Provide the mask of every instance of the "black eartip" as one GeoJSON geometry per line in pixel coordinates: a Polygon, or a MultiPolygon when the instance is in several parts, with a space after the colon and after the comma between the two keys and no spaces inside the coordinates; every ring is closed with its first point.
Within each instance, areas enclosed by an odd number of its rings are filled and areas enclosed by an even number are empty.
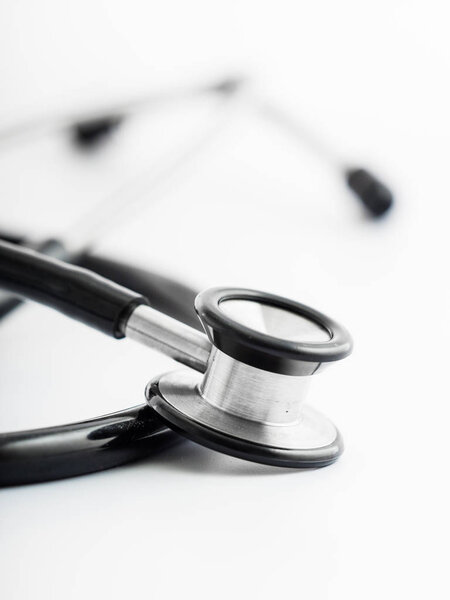
{"type": "Polygon", "coordinates": [[[383,183],[367,170],[360,168],[355,168],[346,170],[346,180],[349,187],[360,199],[368,211],[375,217],[379,217],[386,213],[391,207],[393,203],[393,194],[383,183]]]}
{"type": "Polygon", "coordinates": [[[225,78],[213,84],[210,89],[214,92],[219,94],[228,95],[232,95],[238,91],[242,87],[246,81],[246,79],[242,77],[237,76],[225,78]]]}
{"type": "Polygon", "coordinates": [[[120,116],[106,116],[103,117],[73,124],[71,127],[71,133],[72,139],[76,146],[83,149],[90,149],[97,146],[113,133],[115,132],[124,119],[120,116]]]}

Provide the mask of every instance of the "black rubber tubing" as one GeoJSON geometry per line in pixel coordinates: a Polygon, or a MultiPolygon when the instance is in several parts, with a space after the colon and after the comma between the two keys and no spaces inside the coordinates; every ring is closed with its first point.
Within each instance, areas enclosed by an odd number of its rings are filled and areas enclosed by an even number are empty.
{"type": "Polygon", "coordinates": [[[76,423],[17,432],[0,434],[0,487],[12,486],[52,481],[105,470],[153,455],[177,443],[182,442],[182,438],[167,428],[147,405],[140,405],[125,410],[76,423]]]}
{"type": "MultiPolygon", "coordinates": [[[[52,239],[44,240],[33,246],[31,246],[25,237],[6,233],[0,231],[0,241],[5,241],[13,244],[30,248],[46,255],[54,257],[71,262],[68,254],[64,247],[58,240],[52,239]]],[[[0,296],[0,320],[4,319],[9,314],[17,308],[23,303],[24,299],[17,296],[7,294],[3,292],[0,296]]]]}
{"type": "Polygon", "coordinates": [[[148,300],[143,296],[84,268],[72,265],[5,241],[0,241],[0,288],[51,307],[66,315],[116,338],[124,338],[124,325],[132,311],[140,304],[148,304],[148,300]]]}
{"type": "MultiPolygon", "coordinates": [[[[31,430],[0,434],[0,487],[45,482],[104,470],[152,455],[172,445],[181,442],[182,438],[164,426],[154,412],[145,404],[82,422],[31,430]]],[[[96,291],[101,281],[110,294],[111,285],[114,291],[113,300],[117,302],[117,290],[125,291],[125,300],[131,293],[133,307],[136,298],[145,300],[140,296],[91,273],[85,269],[76,268],[33,252],[22,249],[16,245],[22,240],[11,240],[14,244],[0,242],[0,287],[39,301],[61,311],[61,291],[58,287],[56,305],[54,285],[70,272],[69,282],[75,276],[77,293],[85,301],[81,293],[84,283],[88,282],[89,311],[91,309],[93,276],[96,291]],[[38,280],[50,274],[53,285],[47,290],[48,282],[38,280]],[[30,279],[35,285],[30,289],[30,279]],[[25,282],[20,280],[26,274],[25,282]]],[[[100,273],[150,296],[154,307],[189,324],[195,317],[192,301],[197,292],[172,280],[112,260],[95,257],[86,254],[73,259],[100,273]]],[[[39,249],[57,256],[65,256],[65,251],[61,244],[52,239],[40,244],[39,249]]],[[[20,299],[12,297],[4,304],[11,309],[21,304],[20,299]]],[[[72,306],[67,310],[67,297],[62,312],[79,318],[78,313],[74,315],[72,306]]],[[[92,314],[83,321],[92,324],[92,314]]],[[[96,326],[105,332],[105,324],[102,318],[101,327],[96,326]]],[[[110,323],[107,333],[116,330],[110,323]]],[[[121,311],[120,305],[117,311],[119,322],[121,311]]],[[[102,297],[106,294],[102,288],[102,297]]]]}
{"type": "Polygon", "coordinates": [[[194,304],[198,291],[178,281],[155,272],[139,268],[111,258],[89,253],[85,253],[73,258],[73,263],[88,269],[121,285],[134,290],[149,299],[150,304],[153,308],[178,320],[202,332],[204,331],[199,319],[195,311],[194,304]]]}
{"type": "MultiPolygon", "coordinates": [[[[152,307],[202,332],[203,328],[194,309],[194,302],[198,292],[189,286],[154,271],[143,269],[109,257],[100,256],[87,251],[76,254],[70,254],[65,248],[63,243],[56,239],[48,239],[40,242],[33,247],[25,237],[16,235],[4,234],[0,230],[0,239],[5,241],[36,250],[41,253],[87,269],[136,292],[149,299],[152,307]]],[[[0,321],[23,303],[24,299],[16,296],[3,293],[0,297],[0,321]]]]}

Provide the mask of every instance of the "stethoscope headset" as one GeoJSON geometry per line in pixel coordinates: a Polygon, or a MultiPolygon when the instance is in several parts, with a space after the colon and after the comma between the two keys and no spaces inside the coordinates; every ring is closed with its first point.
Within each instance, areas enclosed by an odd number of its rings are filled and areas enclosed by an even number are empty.
{"type": "MultiPolygon", "coordinates": [[[[106,469],[150,455],[181,440],[183,436],[219,452],[259,463],[294,468],[315,468],[332,464],[343,451],[342,439],[335,425],[304,402],[311,377],[332,363],[348,356],[352,348],[351,336],[342,326],[320,312],[298,302],[260,291],[236,288],[213,288],[198,294],[186,286],[165,277],[94,255],[85,247],[69,251],[62,242],[54,240],[35,242],[6,234],[0,237],[0,288],[9,294],[0,299],[0,319],[27,299],[44,304],[117,339],[126,337],[157,350],[189,368],[157,376],[147,386],[145,404],[77,423],[0,435],[0,485],[14,485],[59,479],[106,469]]],[[[96,112],[74,120],[64,116],[52,120],[40,119],[0,133],[0,141],[55,128],[69,129],[79,148],[92,148],[109,135],[133,112],[154,105],[155,98],[151,96],[102,113],[96,112]]],[[[345,168],[346,181],[372,216],[379,217],[392,205],[392,193],[364,168],[345,168]]],[[[229,79],[196,91],[228,98],[236,95],[242,86],[240,80],[229,79]]],[[[300,135],[300,128],[280,110],[265,104],[264,113],[293,133],[300,135]]]]}

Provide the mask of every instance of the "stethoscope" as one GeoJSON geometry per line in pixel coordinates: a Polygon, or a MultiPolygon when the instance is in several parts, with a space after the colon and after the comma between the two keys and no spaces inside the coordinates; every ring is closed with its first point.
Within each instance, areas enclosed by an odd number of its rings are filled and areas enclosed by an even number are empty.
{"type": "MultiPolygon", "coordinates": [[[[329,364],[350,355],[352,340],[343,327],[322,313],[295,301],[271,294],[247,289],[213,288],[196,295],[186,286],[154,274],[139,272],[124,265],[92,256],[84,249],[69,254],[62,244],[51,239],[28,248],[26,240],[4,238],[0,243],[0,288],[13,294],[0,307],[0,316],[6,314],[24,298],[42,303],[115,338],[129,338],[159,351],[189,368],[168,373],[153,379],[146,387],[146,404],[78,423],[0,435],[0,485],[12,485],[57,479],[110,468],[153,453],[179,441],[181,435],[216,451],[259,463],[294,468],[323,467],[334,462],[343,451],[342,439],[335,425],[304,402],[311,378],[329,364]]],[[[390,207],[393,199],[389,190],[364,169],[349,169],[346,173],[348,183],[373,215],[379,216],[390,207]]],[[[120,111],[114,111],[114,116],[95,116],[71,126],[78,143],[91,146],[112,131],[124,118],[120,111]]],[[[208,92],[230,95],[239,87],[236,82],[227,81],[208,88],[208,92]]],[[[24,131],[46,129],[47,121],[39,121],[24,131]]],[[[67,126],[66,119],[56,119],[57,124],[67,126]]]]}
{"type": "Polygon", "coordinates": [[[215,288],[200,293],[195,300],[195,309],[206,334],[152,308],[146,298],[93,272],[8,242],[0,242],[0,287],[22,297],[42,303],[115,338],[127,337],[163,353],[190,368],[165,374],[152,380],[146,388],[147,405],[84,422],[58,427],[2,435],[0,439],[0,481],[3,485],[51,479],[107,468],[152,452],[174,441],[175,432],[220,452],[264,464],[300,468],[325,466],[335,461],[343,450],[340,433],[329,420],[304,403],[311,377],[331,363],[346,357],[351,352],[352,344],[348,331],[327,316],[298,302],[268,293],[245,289],[215,288]]]}

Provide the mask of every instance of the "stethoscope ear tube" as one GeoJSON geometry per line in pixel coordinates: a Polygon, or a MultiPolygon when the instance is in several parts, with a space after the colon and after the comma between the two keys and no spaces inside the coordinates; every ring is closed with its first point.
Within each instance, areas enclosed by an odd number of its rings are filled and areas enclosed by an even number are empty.
{"type": "Polygon", "coordinates": [[[124,326],[129,316],[137,306],[149,303],[145,297],[85,269],[56,260],[33,251],[0,240],[0,287],[13,293],[41,303],[55,309],[64,314],[116,338],[124,338],[124,326]]]}

